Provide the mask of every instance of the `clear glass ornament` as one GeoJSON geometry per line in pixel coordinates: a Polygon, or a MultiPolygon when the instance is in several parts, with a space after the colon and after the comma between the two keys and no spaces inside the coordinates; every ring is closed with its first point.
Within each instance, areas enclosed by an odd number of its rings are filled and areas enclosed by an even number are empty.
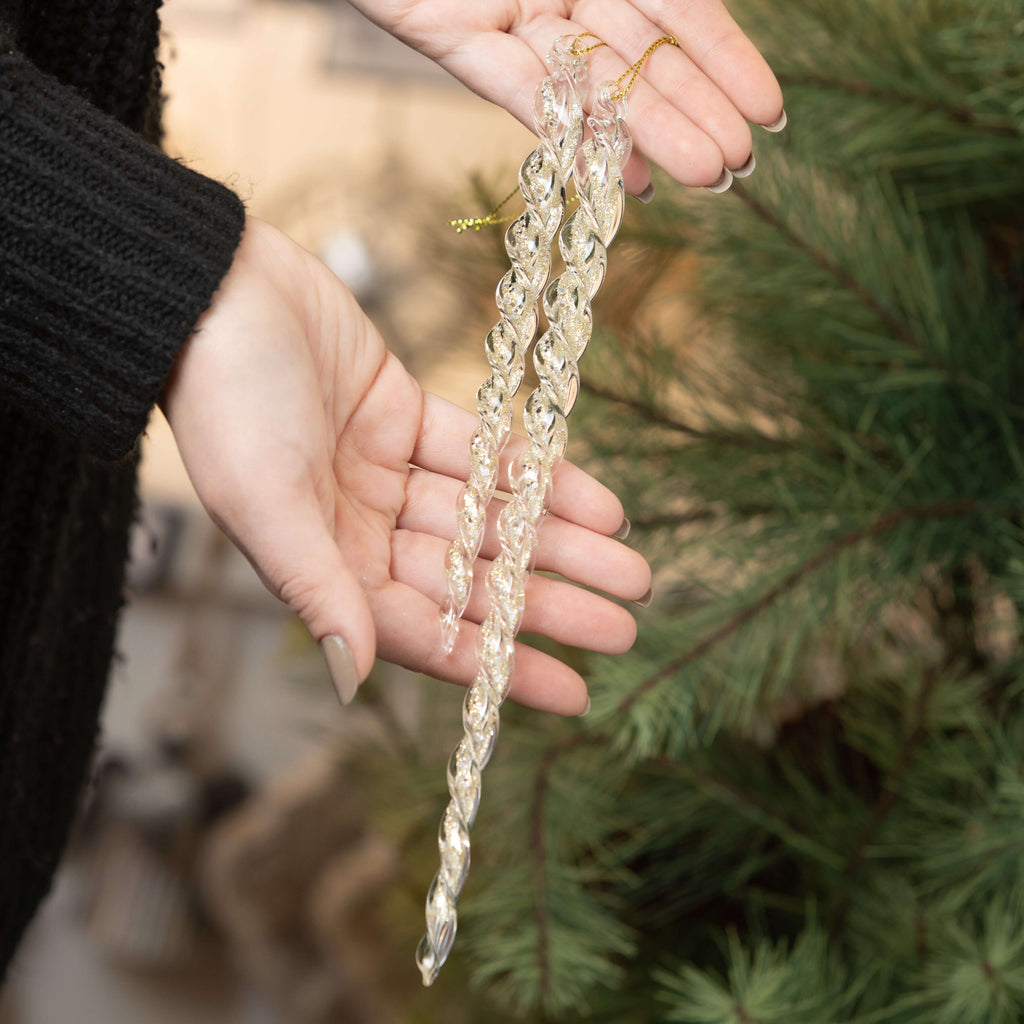
{"type": "Polygon", "coordinates": [[[478,673],[463,702],[464,735],[448,763],[449,802],[440,825],[438,841],[441,864],[427,895],[426,930],[415,955],[425,986],[433,982],[450,951],[457,929],[456,903],[467,878],[470,861],[469,831],[479,807],[482,773],[493,752],[499,728],[499,709],[508,692],[515,664],[514,643],[524,615],[526,588],[537,550],[539,526],[551,501],[554,473],[564,453],[568,436],[566,419],[579,391],[578,363],[593,333],[591,302],[605,279],[608,247],[618,229],[625,203],[621,171],[632,146],[624,120],[625,102],[604,88],[589,120],[594,137],[582,142],[582,114],[578,98],[586,65],[574,51],[575,39],[559,40],[549,60],[554,71],[537,95],[538,122],[562,143],[543,144],[524,163],[519,186],[528,202],[555,189],[554,154],[566,176],[575,168],[579,205],[558,232],[553,209],[528,210],[508,231],[506,242],[516,280],[503,280],[498,290],[502,319],[488,337],[487,350],[493,373],[477,394],[481,423],[472,445],[473,470],[459,503],[459,541],[448,550],[449,600],[442,613],[449,643],[468,599],[473,560],[479,548],[487,501],[493,495],[499,454],[511,428],[510,400],[523,377],[527,344],[512,315],[526,318],[527,286],[536,288],[550,325],[533,352],[539,383],[526,402],[523,421],[530,444],[511,470],[512,495],[498,521],[500,551],[486,578],[489,612],[479,629],[477,643],[478,673]],[[547,270],[539,250],[556,235],[566,271],[545,289],[547,270]]]}
{"type": "Polygon", "coordinates": [[[496,486],[500,455],[511,433],[512,401],[523,379],[526,353],[536,334],[538,319],[537,304],[551,270],[551,245],[564,216],[566,188],[583,130],[581,106],[574,78],[583,73],[581,60],[557,46],[548,59],[551,72],[535,93],[534,120],[540,143],[520,167],[519,186],[526,209],[506,230],[505,246],[511,265],[495,290],[500,319],[486,338],[485,351],[492,373],[477,393],[478,426],[471,442],[472,471],[458,499],[456,536],[446,552],[445,566],[448,593],[440,615],[442,640],[446,653],[451,651],[471,593],[474,561],[478,555],[486,520],[486,510],[496,486]]]}

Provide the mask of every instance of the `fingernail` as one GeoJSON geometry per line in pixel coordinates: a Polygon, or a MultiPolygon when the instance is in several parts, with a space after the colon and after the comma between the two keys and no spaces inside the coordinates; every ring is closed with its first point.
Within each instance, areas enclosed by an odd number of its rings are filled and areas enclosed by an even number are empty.
{"type": "Polygon", "coordinates": [[[341,636],[331,635],[324,638],[320,645],[324,655],[333,684],[340,702],[344,705],[351,703],[358,689],[359,681],[352,652],[341,636]]]}
{"type": "Polygon", "coordinates": [[[779,118],[771,124],[761,126],[767,131],[773,133],[781,132],[787,125],[788,121],[787,115],[784,108],[779,118]]]}
{"type": "Polygon", "coordinates": [[[636,199],[640,202],[646,205],[651,202],[655,194],[655,186],[652,180],[642,192],[637,194],[636,199]]]}
{"type": "Polygon", "coordinates": [[[633,602],[637,605],[643,608],[646,608],[650,606],[653,600],[653,588],[649,588],[649,590],[639,599],[633,602]]]}
{"type": "Polygon", "coordinates": [[[613,539],[624,540],[629,536],[631,525],[628,518],[624,518],[620,526],[612,535],[613,539]]]}
{"type": "Polygon", "coordinates": [[[727,168],[723,170],[721,176],[711,185],[706,187],[708,191],[717,194],[723,193],[729,189],[733,182],[733,173],[727,168]]]}
{"type": "Polygon", "coordinates": [[[750,157],[740,168],[732,169],[733,178],[745,178],[752,174],[756,166],[756,159],[752,152],[750,157]]]}
{"type": "Polygon", "coordinates": [[[589,712],[591,708],[591,700],[588,695],[584,709],[580,712],[579,717],[585,717],[589,712]]]}

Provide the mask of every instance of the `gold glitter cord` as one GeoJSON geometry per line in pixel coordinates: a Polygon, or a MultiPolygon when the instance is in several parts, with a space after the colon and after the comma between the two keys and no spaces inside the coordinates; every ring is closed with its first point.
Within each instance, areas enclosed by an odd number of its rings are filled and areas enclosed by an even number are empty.
{"type": "Polygon", "coordinates": [[[566,183],[582,133],[582,109],[572,81],[572,66],[579,60],[564,50],[551,55],[551,74],[542,82],[536,93],[534,119],[541,144],[523,161],[518,183],[526,208],[506,230],[505,245],[511,265],[496,289],[499,320],[487,336],[485,348],[491,372],[475,396],[479,422],[470,443],[471,473],[458,498],[456,535],[445,555],[447,594],[440,617],[444,651],[451,652],[471,593],[474,564],[484,532],[486,510],[496,487],[499,459],[512,429],[512,400],[521,383],[525,367],[525,355],[534,338],[538,320],[537,304],[550,272],[552,242],[564,215],[566,183]]]}
{"type": "Polygon", "coordinates": [[[518,187],[513,190],[486,215],[468,218],[458,218],[450,220],[449,224],[455,228],[457,235],[469,229],[476,231],[513,220],[515,214],[499,217],[498,213],[515,197],[519,195],[520,191],[518,187]]]}
{"type": "MultiPolygon", "coordinates": [[[[642,55],[635,61],[616,79],[607,86],[611,100],[622,100],[626,98],[636,82],[643,68],[654,52],[662,45],[670,45],[678,48],[680,44],[674,36],[667,35],[659,38],[649,45],[642,55]]],[[[592,32],[584,32],[574,38],[569,49],[571,53],[577,56],[583,56],[607,44],[592,32]],[[586,39],[596,40],[589,45],[583,46],[582,41],[586,39]]]]}
{"type": "MultiPolygon", "coordinates": [[[[457,235],[469,230],[479,231],[485,228],[506,223],[515,219],[515,214],[503,216],[497,216],[511,199],[521,194],[518,186],[487,214],[483,216],[450,219],[448,223],[455,228],[457,235]]],[[[566,208],[579,200],[574,195],[566,196],[566,208]]]]}

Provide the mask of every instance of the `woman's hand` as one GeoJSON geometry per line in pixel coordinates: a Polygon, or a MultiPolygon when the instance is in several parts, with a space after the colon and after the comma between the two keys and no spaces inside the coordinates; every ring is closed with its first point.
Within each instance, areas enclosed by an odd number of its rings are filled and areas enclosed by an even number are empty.
{"type": "Polygon", "coordinates": [[[627,191],[642,194],[652,177],[645,156],[683,184],[708,187],[723,179],[725,168],[747,173],[752,169],[752,139],[748,121],[778,131],[784,123],[781,89],[767,64],[730,16],[721,0],[446,0],[353,0],[354,6],[385,29],[433,59],[477,93],[499,105],[531,128],[534,91],[546,72],[544,58],[558,37],[591,32],[607,45],[590,53],[591,79],[597,82],[615,79],[661,36],[674,35],[680,47],[662,46],[652,54],[629,96],[629,122],[636,148],[624,174],[627,191]]]}
{"type": "MultiPolygon", "coordinates": [[[[452,655],[443,654],[438,617],[445,592],[444,553],[455,528],[455,499],[469,471],[468,443],[477,418],[423,391],[391,353],[348,291],[328,269],[277,230],[250,217],[235,263],[177,362],[163,405],[188,471],[206,510],[247,556],[267,586],[295,610],[318,641],[337,636],[325,648],[346,697],[369,671],[375,656],[464,685],[475,676],[475,626],[487,609],[480,579],[452,655]]],[[[639,599],[650,587],[650,570],[642,558],[609,536],[623,524],[623,507],[612,493],[577,467],[564,463],[557,473],[552,510],[541,528],[537,568],[626,599],[639,599]]],[[[533,576],[529,584],[524,628],[569,644],[614,654],[629,649],[636,634],[631,614],[614,602],[568,582],[533,576]]],[[[519,644],[511,696],[524,705],[576,715],[586,707],[586,687],[580,675],[552,657],[519,644]]],[[[496,555],[495,507],[482,556],[496,555]]]]}

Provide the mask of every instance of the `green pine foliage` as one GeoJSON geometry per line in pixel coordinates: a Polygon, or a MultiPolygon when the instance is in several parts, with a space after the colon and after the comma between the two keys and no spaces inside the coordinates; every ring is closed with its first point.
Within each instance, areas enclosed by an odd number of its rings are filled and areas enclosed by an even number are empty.
{"type": "Polygon", "coordinates": [[[652,208],[631,205],[597,312],[598,332],[582,364],[583,394],[570,422],[571,445],[626,501],[634,537],[657,565],[655,605],[640,614],[641,638],[627,657],[585,659],[594,709],[581,724],[511,710],[486,785],[454,959],[469,957],[477,983],[517,1019],[690,1024],[1008,1024],[1024,1020],[1024,509],[1024,13],[1018,0],[750,0],[736,15],[763,47],[783,81],[790,126],[781,137],[756,136],[758,170],[724,197],[684,190],[660,179],[652,208]]]}

